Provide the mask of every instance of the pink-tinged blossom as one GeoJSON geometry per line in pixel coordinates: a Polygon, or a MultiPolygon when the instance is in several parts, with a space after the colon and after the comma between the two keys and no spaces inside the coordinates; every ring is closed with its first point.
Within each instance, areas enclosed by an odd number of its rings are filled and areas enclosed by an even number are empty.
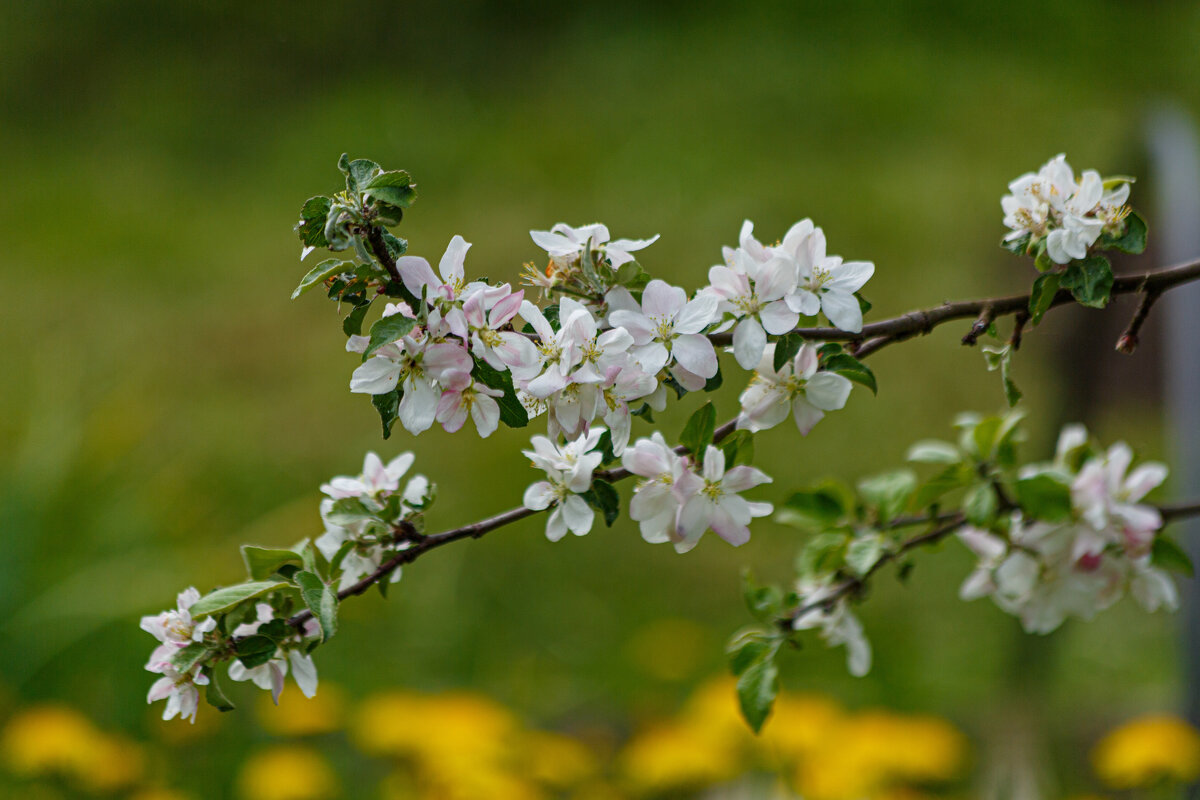
{"type": "Polygon", "coordinates": [[[145,616],[141,618],[140,627],[152,635],[160,642],[160,646],[155,650],[150,659],[152,663],[170,660],[179,650],[194,642],[200,642],[216,627],[217,621],[211,617],[198,621],[193,618],[189,610],[202,596],[193,586],[177,594],[177,609],[164,611],[156,615],[145,616]]]}
{"type": "Polygon", "coordinates": [[[434,422],[441,393],[437,384],[449,372],[470,372],[474,362],[464,347],[448,342],[429,344],[406,335],[401,341],[386,345],[376,351],[375,355],[356,369],[351,378],[350,386],[351,392],[375,395],[385,394],[400,386],[403,390],[397,416],[406,430],[416,435],[429,428],[434,422]]]}
{"type": "Polygon", "coordinates": [[[512,292],[496,298],[489,307],[487,292],[473,293],[463,304],[462,310],[470,333],[471,349],[475,355],[497,370],[510,369],[515,377],[527,378],[535,376],[540,370],[541,364],[536,347],[531,340],[518,332],[502,329],[511,323],[524,302],[524,291],[512,292]]]}
{"type": "Polygon", "coordinates": [[[822,639],[828,647],[846,646],[847,670],[856,677],[862,677],[869,672],[872,660],[872,650],[860,622],[850,609],[848,598],[844,595],[831,603],[828,599],[838,590],[838,584],[829,579],[820,580],[800,580],[796,587],[801,611],[793,621],[793,630],[817,629],[822,639]]]}
{"type": "Polygon", "coordinates": [[[610,291],[607,298],[611,310],[607,319],[614,328],[623,328],[632,336],[634,345],[629,353],[647,373],[656,374],[674,360],[688,372],[705,379],[713,377],[718,369],[717,357],[712,344],[702,332],[716,320],[718,300],[715,295],[702,293],[689,302],[684,290],[657,279],[650,281],[644,289],[640,306],[623,286],[610,291]]]}
{"type": "Polygon", "coordinates": [[[415,256],[403,256],[397,259],[396,263],[405,287],[417,298],[425,296],[431,305],[439,301],[453,301],[487,285],[482,282],[466,283],[464,263],[467,252],[472,245],[456,234],[451,240],[439,263],[439,274],[435,274],[427,259],[415,256]]]}
{"type": "Polygon", "coordinates": [[[148,664],[147,669],[162,675],[151,687],[148,693],[147,702],[151,703],[161,700],[167,700],[162,719],[171,721],[175,716],[195,722],[199,703],[199,693],[196,687],[209,684],[208,677],[199,672],[199,666],[188,672],[179,672],[171,663],[160,663],[152,666],[148,664]]]}
{"type": "Polygon", "coordinates": [[[697,476],[693,471],[678,481],[680,491],[688,495],[679,517],[677,532],[679,540],[676,548],[682,552],[693,548],[704,532],[710,529],[733,546],[744,544],[751,537],[748,525],[753,518],[769,515],[774,510],[770,503],[746,501],[739,493],[762,484],[769,483],[773,480],[757,468],[741,465],[726,471],[724,452],[710,444],[705,453],[701,473],[697,476]]]}
{"type": "Polygon", "coordinates": [[[441,382],[445,388],[438,404],[436,418],[447,432],[455,432],[461,429],[470,416],[481,438],[487,438],[498,426],[501,411],[495,398],[503,397],[503,391],[489,387],[473,379],[468,372],[450,372],[441,382]]]}
{"type": "MultiPolygon", "coordinates": [[[[539,308],[525,299],[520,306],[520,316],[532,326],[537,339],[534,343],[538,356],[537,371],[514,371],[514,380],[520,382],[522,388],[535,398],[544,399],[567,385],[568,375],[578,359],[578,355],[572,348],[566,332],[561,327],[556,332],[539,308]]],[[[563,309],[560,305],[560,322],[568,322],[561,315],[563,309]]],[[[584,309],[581,313],[591,314],[584,309]]]]}
{"type": "Polygon", "coordinates": [[[709,286],[702,292],[713,296],[719,301],[718,312],[730,314],[738,320],[733,335],[733,349],[736,360],[743,369],[752,369],[760,360],[767,343],[766,334],[784,334],[796,326],[799,316],[783,299],[795,286],[794,267],[784,258],[773,258],[765,263],[759,263],[743,250],[735,251],[733,264],[712,266],[709,271],[709,286]]]}
{"type": "Polygon", "coordinates": [[[573,298],[563,297],[560,302],[560,319],[564,321],[560,330],[565,349],[572,354],[573,370],[570,374],[571,381],[578,383],[601,383],[610,367],[622,365],[627,359],[627,352],[634,342],[633,336],[624,328],[615,328],[601,332],[596,320],[587,308],[573,298]]]}
{"type": "Polygon", "coordinates": [[[625,451],[631,432],[632,420],[631,402],[640,400],[654,392],[659,383],[654,376],[642,371],[637,365],[631,363],[624,366],[609,368],[606,379],[600,389],[603,400],[603,418],[611,433],[613,455],[620,456],[625,451]]]}
{"type": "Polygon", "coordinates": [[[598,223],[575,228],[559,222],[548,231],[530,231],[531,237],[536,244],[548,253],[556,263],[572,263],[589,245],[593,252],[602,253],[614,269],[634,260],[632,252],[645,248],[658,240],[659,234],[644,240],[621,239],[610,241],[610,234],[606,226],[598,223]]]}
{"type": "Polygon", "coordinates": [[[813,228],[810,221],[805,220],[793,227],[783,244],[776,252],[784,255],[792,266],[796,282],[795,287],[785,299],[789,308],[806,316],[812,316],[821,310],[835,327],[850,332],[861,332],[863,323],[861,307],[855,294],[874,275],[874,265],[867,261],[844,262],[840,256],[827,256],[825,235],[820,228],[813,228]]]}
{"type": "Polygon", "coordinates": [[[1061,523],[1026,519],[1020,511],[1013,514],[1005,535],[966,527],[959,536],[979,560],[959,592],[965,600],[989,595],[1000,608],[1018,617],[1028,633],[1049,633],[1070,617],[1089,619],[1118,600],[1128,591],[1147,611],[1178,606],[1176,588],[1166,573],[1150,563],[1151,546],[1163,523],[1157,509],[1136,502],[1166,478],[1166,468],[1150,462],[1129,472],[1132,454],[1123,442],[1073,468],[1087,444],[1087,432],[1077,424],[1063,429],[1052,465],[1031,465],[1021,472],[1023,478],[1045,473],[1071,485],[1072,519],[1061,523]]]}
{"type": "Polygon", "coordinates": [[[584,499],[578,495],[590,489],[594,470],[600,463],[603,457],[600,453],[592,451],[604,432],[604,428],[593,428],[589,433],[563,445],[558,445],[543,436],[535,436],[531,439],[534,449],[523,451],[535,467],[546,472],[547,480],[537,482],[528,487],[522,500],[526,508],[539,511],[554,506],[547,520],[546,535],[552,541],[558,541],[569,531],[579,536],[588,534],[594,522],[594,512],[584,499]]]}
{"type": "MultiPolygon", "coordinates": [[[[235,681],[250,681],[263,690],[270,691],[274,702],[278,703],[290,665],[292,669],[293,678],[304,695],[310,698],[315,695],[318,682],[316,668],[311,656],[289,645],[300,646],[300,634],[296,635],[294,642],[290,642],[288,647],[278,649],[273,657],[264,663],[248,668],[238,660],[232,661],[229,668],[229,677],[235,681]]],[[[256,617],[254,621],[239,625],[232,634],[236,638],[256,635],[260,627],[274,618],[274,609],[268,604],[259,602],[256,606],[256,617]]]]}
{"type": "Polygon", "coordinates": [[[776,372],[773,366],[775,344],[768,345],[749,384],[739,398],[741,409],[737,423],[738,428],[757,432],[773,427],[792,415],[800,432],[806,436],[827,411],[837,410],[844,407],[851,389],[851,382],[843,376],[828,371],[818,371],[819,359],[817,348],[805,342],[796,355],[776,372]]]}
{"type": "Polygon", "coordinates": [[[622,457],[622,464],[629,472],[642,478],[637,484],[630,502],[630,517],[637,522],[644,540],[651,543],[682,542],[678,529],[680,509],[697,487],[695,482],[683,477],[691,474],[688,460],[678,455],[667,444],[662,434],[656,431],[648,438],[639,439],[633,446],[626,449],[622,457]]]}
{"type": "Polygon", "coordinates": [[[353,497],[385,497],[397,491],[399,487],[399,482],[411,466],[415,457],[411,452],[402,453],[385,465],[376,453],[368,452],[364,459],[362,473],[358,476],[337,476],[320,487],[321,492],[334,499],[353,497]]]}

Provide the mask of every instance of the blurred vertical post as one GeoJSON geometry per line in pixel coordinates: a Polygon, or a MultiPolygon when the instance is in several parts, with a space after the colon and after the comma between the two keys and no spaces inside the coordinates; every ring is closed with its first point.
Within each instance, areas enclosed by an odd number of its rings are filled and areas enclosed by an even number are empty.
{"type": "MultiPolygon", "coordinates": [[[[1147,133],[1155,189],[1155,217],[1157,224],[1154,239],[1158,263],[1174,264],[1200,255],[1200,146],[1192,120],[1176,106],[1168,106],[1150,115],[1147,133]]],[[[1169,453],[1174,475],[1171,488],[1177,497],[1193,497],[1200,493],[1200,359],[1195,348],[1200,339],[1200,284],[1189,284],[1163,296],[1166,420],[1169,453]]],[[[1186,692],[1184,712],[1191,723],[1200,725],[1200,635],[1200,582],[1194,579],[1182,581],[1183,662],[1186,692]]],[[[1180,541],[1194,563],[1200,563],[1200,520],[1190,519],[1175,523],[1181,530],[1180,541]]]]}

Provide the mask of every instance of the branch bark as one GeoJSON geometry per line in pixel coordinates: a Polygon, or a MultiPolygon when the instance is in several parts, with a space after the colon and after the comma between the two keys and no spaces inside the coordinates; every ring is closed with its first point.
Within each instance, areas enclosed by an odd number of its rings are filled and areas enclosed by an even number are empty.
{"type": "MultiPolygon", "coordinates": [[[[1027,314],[1030,294],[947,303],[867,325],[857,334],[830,327],[799,328],[794,331],[811,340],[860,342],[855,351],[856,357],[862,359],[890,344],[928,333],[938,326],[954,320],[974,317],[981,323],[986,315],[988,322],[1003,316],[1027,314]]],[[[339,600],[363,593],[402,566],[411,563],[428,551],[465,538],[478,538],[496,529],[541,512],[518,506],[481,521],[422,538],[384,562],[373,572],[338,594],[339,600]]],[[[1200,259],[1143,274],[1115,278],[1112,295],[1139,292],[1161,294],[1179,285],[1200,279],[1200,259]]],[[[879,568],[910,549],[940,540],[964,523],[957,515],[932,530],[906,541],[897,552],[884,557],[863,577],[847,583],[844,591],[821,602],[829,604],[857,587],[879,568]]],[[[1164,521],[1200,514],[1200,502],[1160,507],[1164,521]]],[[[395,262],[388,253],[382,236],[370,237],[371,248],[386,268],[398,278],[395,262]]],[[[632,474],[622,467],[596,473],[597,477],[613,482],[627,479],[632,474]]],[[[736,417],[719,426],[714,433],[714,441],[718,443],[736,430],[736,417]]],[[[298,627],[313,617],[311,611],[303,610],[289,618],[289,624],[298,627]]],[[[1072,302],[1073,298],[1067,290],[1059,290],[1050,308],[1072,302]]],[[[732,344],[732,332],[709,336],[715,345],[732,344]]]]}

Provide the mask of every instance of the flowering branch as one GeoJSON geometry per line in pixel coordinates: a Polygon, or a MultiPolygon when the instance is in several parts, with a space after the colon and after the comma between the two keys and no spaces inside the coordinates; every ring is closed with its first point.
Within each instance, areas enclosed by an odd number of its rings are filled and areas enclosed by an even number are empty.
{"type": "MultiPolygon", "coordinates": [[[[990,369],[1000,369],[1010,406],[1020,398],[1008,368],[1025,326],[1067,301],[1102,308],[1113,294],[1140,292],[1143,298],[1119,347],[1131,349],[1155,299],[1174,286],[1200,278],[1200,260],[1139,276],[1114,278],[1103,251],[1142,252],[1147,226],[1126,203],[1131,180],[1085,171],[1078,182],[1062,156],[1013,182],[1004,200],[1007,250],[1032,257],[1039,274],[1028,294],[950,303],[863,325],[871,305],[861,293],[876,267],[827,254],[824,231],[802,219],[774,246],[758,242],[749,221],[695,294],[649,276],[633,256],[658,239],[612,239],[605,225],[557,225],[529,235],[550,258],[545,270],[527,264],[523,282],[554,303],[538,306],[520,288],[465,277],[469,241],[453,236],[435,269],[425,258],[406,255],[408,243],[390,232],[417,197],[409,173],[342,156],[346,190],[306,201],[296,227],[306,256],[318,247],[351,255],[322,261],[305,275],[292,297],[319,287],[348,312],[342,322],[347,351],[361,356],[349,382],[351,392],[369,395],[387,440],[396,421],[413,436],[437,424],[453,434],[471,422],[480,437],[545,416],[547,435],[534,435],[524,454],[545,477],[526,488],[522,505],[481,521],[435,534],[424,533],[424,518],[437,493],[421,474],[403,480],[414,460],[409,452],[386,462],[369,452],[359,476],[338,476],[321,487],[324,534],[286,549],[243,546],[249,580],[201,595],[192,588],[179,595],[177,609],[143,619],[143,627],[160,641],[146,668],[159,675],[149,699],[167,699],[166,716],[194,717],[201,685],[210,705],[233,708],[217,684],[217,666],[227,664],[230,679],[251,681],[278,697],[288,671],[307,695],[317,688],[312,652],[337,632],[340,602],[399,579],[402,567],[444,544],[483,535],[544,510],[548,539],[589,533],[598,516],[610,527],[622,512],[618,481],[638,477],[627,511],[646,541],[689,551],[708,530],[735,546],[749,541],[751,520],[775,513],[773,505],[741,496],[772,479],[753,465],[754,435],[792,419],[801,435],[846,403],[854,383],[876,391],[876,378],[863,359],[890,344],[925,334],[952,320],[975,317],[962,342],[973,346],[1003,316],[1015,317],[1007,347],[983,347],[990,369]],[[750,373],[737,416],[718,427],[712,402],[693,412],[674,446],[658,432],[630,442],[633,416],[653,425],[670,400],[723,385],[716,347],[728,345],[738,366],[750,373]],[[366,319],[380,296],[386,305],[369,326],[366,319]],[[823,316],[831,327],[801,326],[823,316]]],[[[746,592],[750,607],[773,632],[752,632],[731,650],[746,719],[759,728],[774,696],[774,653],[791,632],[817,627],[828,644],[846,644],[853,674],[870,667],[870,647],[848,604],[882,566],[954,532],[981,557],[963,596],[989,595],[1033,631],[1046,632],[1069,615],[1088,616],[1129,589],[1148,610],[1175,604],[1175,588],[1161,569],[1187,559],[1158,533],[1169,517],[1200,512],[1200,505],[1156,508],[1136,502],[1167,475],[1162,465],[1142,465],[1125,477],[1132,456],[1122,444],[1098,455],[1079,430],[1066,430],[1054,464],[1016,467],[1015,444],[1019,413],[1001,417],[961,416],[959,443],[920,443],[909,459],[943,465],[943,472],[922,484],[910,470],[875,476],[849,489],[797,492],[777,513],[780,522],[816,527],[801,556],[801,577],[792,594],[756,585],[746,592]],[[1053,574],[1075,580],[1067,606],[1046,595],[1053,574]],[[931,525],[924,533],[902,540],[899,530],[931,525]],[[962,498],[954,511],[940,505],[948,493],[962,498]]]]}

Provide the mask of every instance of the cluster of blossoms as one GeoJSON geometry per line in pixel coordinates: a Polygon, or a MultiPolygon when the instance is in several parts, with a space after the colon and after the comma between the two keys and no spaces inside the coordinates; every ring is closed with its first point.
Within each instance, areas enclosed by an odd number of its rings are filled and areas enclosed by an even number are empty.
{"type": "MultiPolygon", "coordinates": [[[[219,652],[225,660],[234,656],[236,641],[257,636],[264,624],[273,623],[285,627],[270,604],[258,603],[254,605],[255,619],[233,627],[230,639],[219,627],[216,614],[206,615],[202,620],[193,616],[193,608],[202,599],[196,588],[188,588],[178,595],[176,609],[142,617],[140,627],[154,636],[160,643],[152,653],[145,669],[162,676],[150,688],[146,702],[167,700],[162,719],[168,720],[177,716],[194,722],[198,709],[199,687],[208,686],[213,679],[208,656],[219,652]]],[[[316,623],[311,621],[301,629],[274,636],[268,653],[259,653],[252,667],[235,658],[229,665],[228,675],[234,681],[250,681],[260,688],[270,691],[277,703],[290,667],[296,685],[307,698],[315,695],[318,681],[315,664],[304,648],[304,639],[316,635],[316,623]]]]}
{"type": "MultiPolygon", "coordinates": [[[[361,476],[337,476],[320,488],[327,497],[321,500],[320,511],[326,532],[313,542],[326,559],[340,567],[339,591],[346,589],[379,568],[386,558],[411,546],[412,540],[406,534],[406,526],[413,525],[432,501],[433,487],[423,475],[417,475],[409,479],[401,492],[399,483],[414,462],[411,451],[401,454],[386,464],[372,451],[365,456],[361,476]]],[[[394,583],[401,578],[401,569],[395,569],[388,579],[394,583]]]]}
{"type": "Polygon", "coordinates": [[[1116,238],[1124,233],[1131,210],[1127,203],[1130,189],[1129,179],[1115,178],[1105,181],[1096,170],[1084,170],[1077,183],[1072,169],[1061,153],[1043,165],[1037,173],[1026,173],[1009,184],[1009,193],[1001,200],[1005,225],[1012,230],[1004,238],[1005,243],[1031,252],[1044,242],[1046,255],[1056,264],[1066,264],[1074,260],[1086,258],[1089,250],[1104,233],[1116,238]]]}
{"type": "MultiPolygon", "coordinates": [[[[649,438],[640,439],[622,453],[623,468],[640,478],[630,505],[630,517],[639,523],[643,538],[650,543],[672,542],[679,553],[692,549],[706,530],[712,530],[732,545],[741,545],[750,538],[748,525],[753,518],[769,515],[774,508],[768,503],[746,501],[739,493],[772,481],[763,471],[742,464],[726,470],[726,455],[719,447],[707,444],[701,462],[688,455],[681,455],[667,445],[661,434],[656,432],[649,438]]],[[[605,456],[596,449],[605,430],[597,427],[562,446],[543,436],[533,436],[534,450],[524,451],[534,466],[546,472],[548,479],[529,486],[523,502],[528,509],[541,510],[555,506],[547,520],[546,535],[555,542],[569,530],[579,536],[590,532],[595,513],[584,498],[593,485],[594,472],[605,456]]]]}
{"type": "MultiPolygon", "coordinates": [[[[213,684],[216,664],[228,662],[228,677],[235,681],[248,681],[267,691],[277,703],[289,672],[304,696],[313,697],[319,681],[310,650],[331,635],[336,623],[337,592],[346,589],[379,569],[386,559],[412,546],[420,535],[421,515],[433,500],[433,487],[422,475],[413,476],[401,489],[401,482],[414,461],[412,453],[403,453],[385,464],[374,452],[366,454],[361,475],[335,477],[322,486],[320,512],[326,531],[313,541],[306,540],[290,550],[243,548],[251,581],[221,589],[203,597],[192,587],[179,594],[176,609],[143,618],[140,626],[160,641],[145,668],[163,676],[149,689],[148,702],[167,699],[164,720],[179,716],[195,720],[201,686],[213,684]],[[288,620],[299,598],[313,615],[300,625],[288,620]]],[[[393,583],[401,577],[398,566],[389,576],[393,583]]]]}
{"type": "Polygon", "coordinates": [[[163,675],[152,686],[148,695],[148,702],[167,700],[163,719],[168,720],[177,716],[194,720],[198,707],[199,693],[196,687],[205,685],[210,681],[198,664],[183,670],[178,669],[174,660],[181,650],[195,643],[200,643],[216,628],[216,618],[210,617],[199,622],[191,617],[190,608],[201,598],[196,588],[188,588],[178,595],[176,609],[142,617],[140,627],[155,637],[160,643],[152,653],[145,667],[150,672],[163,675]]]}
{"type": "MultiPolygon", "coordinates": [[[[873,265],[826,255],[825,235],[808,220],[801,221],[775,246],[764,246],[753,237],[753,224],[744,223],[738,248],[725,248],[725,263],[709,270],[710,283],[689,299],[686,292],[661,280],[647,280],[630,255],[658,239],[612,241],[605,225],[574,227],[559,223],[549,231],[531,231],[532,238],[551,258],[545,273],[532,269],[526,279],[536,286],[565,293],[554,306],[539,308],[510,286],[466,281],[464,263],[470,244],[455,236],[435,272],[424,258],[404,255],[395,262],[406,289],[420,304],[388,303],[382,318],[401,316],[400,324],[382,326],[382,336],[351,335],[346,348],[365,357],[351,378],[351,391],[378,396],[399,392],[397,418],[410,433],[419,434],[437,422],[450,432],[460,429],[469,417],[484,438],[497,428],[506,391],[511,391],[529,417],[546,413],[550,438],[576,439],[600,418],[611,432],[613,451],[619,457],[629,440],[632,413],[643,405],[652,410],[665,409],[668,385],[680,391],[702,391],[719,372],[717,354],[707,335],[733,329],[733,352],[740,366],[755,370],[770,352],[766,336],[789,333],[802,317],[824,313],[836,325],[850,331],[862,330],[862,313],[856,293],[873,273],[873,265]]],[[[809,348],[781,372],[758,368],[761,386],[749,396],[756,408],[747,412],[746,428],[765,428],[777,395],[794,399],[808,393],[811,409],[797,407],[797,423],[806,431],[823,410],[842,407],[841,383],[831,392],[809,348]]]]}
{"type": "Polygon", "coordinates": [[[1177,589],[1164,570],[1151,564],[1151,550],[1164,521],[1157,508],[1137,502],[1166,479],[1167,469],[1160,463],[1145,463],[1129,472],[1133,454],[1125,443],[1116,443],[1105,453],[1087,456],[1087,432],[1078,425],[1066,427],[1060,437],[1055,460],[1051,465],[1030,465],[1023,474],[1055,474],[1070,485],[1071,518],[1053,522],[1025,518],[1019,510],[1012,515],[1007,535],[974,527],[963,528],[957,536],[980,560],[959,591],[963,600],[991,596],[998,607],[1018,617],[1027,633],[1049,633],[1071,615],[1087,619],[1116,602],[1128,591],[1147,611],[1178,607],[1177,589]]]}

